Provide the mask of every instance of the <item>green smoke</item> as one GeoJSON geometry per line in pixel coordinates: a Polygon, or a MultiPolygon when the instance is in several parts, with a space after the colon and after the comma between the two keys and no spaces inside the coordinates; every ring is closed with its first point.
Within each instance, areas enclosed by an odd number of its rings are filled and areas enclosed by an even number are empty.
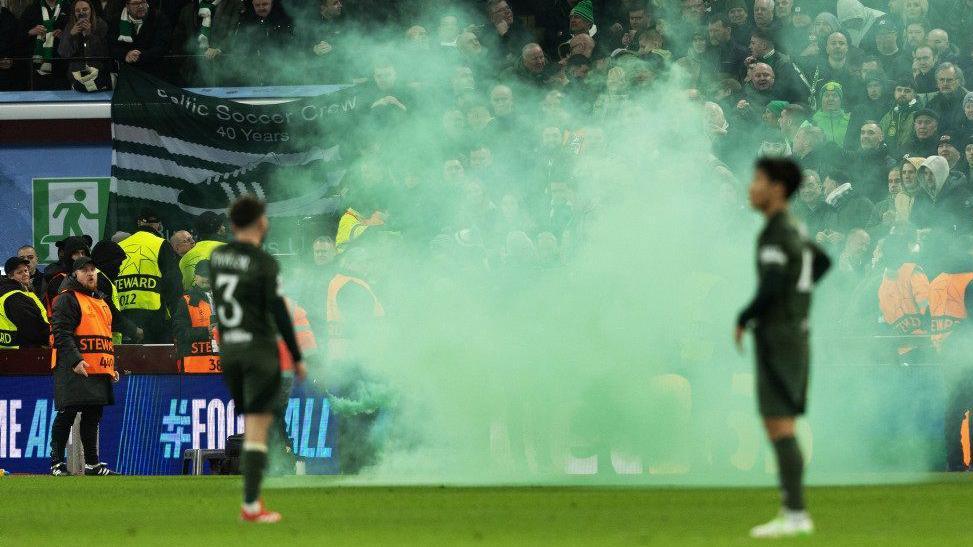
{"type": "MultiPolygon", "coordinates": [[[[701,102],[690,99],[688,74],[677,65],[665,72],[636,59],[620,59],[591,74],[591,105],[504,79],[512,89],[516,121],[491,120],[491,90],[497,81],[478,67],[479,59],[437,52],[435,28],[444,16],[457,15],[461,26],[474,18],[461,12],[432,10],[415,19],[425,22],[434,46],[428,51],[407,40],[403,27],[344,33],[342,78],[395,78],[392,94],[411,97],[406,109],[379,103],[348,137],[355,147],[342,195],[346,204],[367,215],[380,209],[389,221],[354,244],[368,254],[367,277],[389,314],[365,334],[370,342],[358,372],[324,369],[321,381],[356,373],[368,379],[358,401],[337,400],[337,409],[349,413],[367,412],[372,401],[391,409],[371,432],[379,455],[361,479],[375,482],[540,483],[571,481],[598,471],[597,481],[742,484],[772,482],[769,453],[758,425],[752,393],[752,355],[738,356],[729,341],[734,316],[753,293],[752,244],[761,221],[746,205],[746,180],[738,180],[710,155],[701,102]],[[540,202],[540,211],[570,214],[558,233],[549,233],[525,219],[525,209],[540,202]],[[487,148],[504,175],[489,178],[472,166],[472,157],[487,148]]],[[[890,428],[879,419],[905,392],[849,393],[827,381],[828,390],[811,392],[811,435],[804,426],[802,436],[811,451],[812,478],[848,480],[878,461],[880,470],[915,471],[928,469],[931,447],[914,443],[914,423],[890,428]],[[878,430],[889,446],[866,445],[878,430]],[[829,456],[819,465],[812,459],[819,450],[829,456]],[[827,439],[828,447],[813,446],[816,439],[827,439]],[[819,408],[828,420],[814,422],[819,408]]],[[[304,269],[285,280],[296,293],[321,284],[304,269]]],[[[277,65],[285,76],[298,78],[305,67],[284,56],[277,65]]],[[[321,181],[289,174],[287,184],[315,188],[321,181]]],[[[307,238],[307,233],[277,233],[274,237],[307,238]]],[[[319,223],[333,228],[336,218],[319,223]]]]}

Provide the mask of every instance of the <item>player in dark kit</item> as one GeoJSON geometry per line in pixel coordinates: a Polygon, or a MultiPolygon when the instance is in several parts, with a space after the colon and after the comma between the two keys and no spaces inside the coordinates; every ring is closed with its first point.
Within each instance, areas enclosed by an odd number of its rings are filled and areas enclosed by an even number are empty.
{"type": "Polygon", "coordinates": [[[757,266],[759,281],[756,297],[738,316],[734,339],[740,350],[745,330],[752,328],[756,347],[758,403],[765,428],[776,453],[784,507],[775,519],[751,530],[751,538],[771,538],[811,534],[814,528],[803,501],[803,458],[795,437],[795,418],[805,413],[809,370],[808,320],[812,289],[831,265],[827,256],[806,238],[804,228],[788,212],[788,200],[798,190],[802,177],[799,166],[790,160],[765,158],[757,161],[749,193],[751,205],[767,219],[757,243],[757,266]]]}
{"type": "Polygon", "coordinates": [[[302,381],[306,373],[288,310],[280,291],[279,266],[275,259],[260,248],[269,227],[265,203],[247,195],[235,201],[228,212],[235,240],[213,251],[210,260],[211,280],[219,329],[221,361],[224,379],[235,402],[237,412],[244,414],[245,428],[241,465],[244,482],[244,496],[240,520],[263,523],[274,523],[280,520],[280,514],[266,510],[260,497],[261,482],[267,463],[267,444],[268,430],[273,420],[281,382],[277,340],[279,332],[293,357],[296,377],[302,381]]]}

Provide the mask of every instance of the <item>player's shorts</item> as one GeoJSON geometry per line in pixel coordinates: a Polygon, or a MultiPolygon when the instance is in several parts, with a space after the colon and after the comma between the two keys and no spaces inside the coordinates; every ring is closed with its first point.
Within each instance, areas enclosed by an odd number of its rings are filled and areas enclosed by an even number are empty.
{"type": "Polygon", "coordinates": [[[796,327],[786,326],[772,326],[756,330],[754,338],[756,347],[757,367],[757,392],[759,413],[765,417],[785,417],[802,415],[806,411],[809,368],[808,332],[796,327]]]}
{"type": "Polygon", "coordinates": [[[281,375],[276,346],[272,346],[267,351],[253,350],[245,354],[234,354],[222,353],[221,360],[224,380],[234,401],[237,414],[271,414],[275,412],[280,391],[281,375]]]}

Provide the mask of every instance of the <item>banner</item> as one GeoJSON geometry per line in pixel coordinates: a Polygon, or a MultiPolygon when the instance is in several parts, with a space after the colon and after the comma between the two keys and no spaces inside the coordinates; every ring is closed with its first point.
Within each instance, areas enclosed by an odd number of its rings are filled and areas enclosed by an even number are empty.
{"type": "MultiPolygon", "coordinates": [[[[123,377],[114,387],[117,404],[105,407],[100,429],[99,446],[101,459],[122,474],[147,475],[176,475],[181,473],[183,453],[188,449],[223,449],[228,436],[243,432],[243,417],[237,413],[220,375],[133,375],[123,377]]],[[[0,377],[3,393],[0,397],[0,467],[14,473],[48,473],[50,464],[50,433],[55,413],[53,402],[53,376],[8,376],[0,377]]],[[[327,398],[311,384],[297,384],[293,391],[285,412],[286,428],[295,452],[305,459],[307,472],[314,474],[330,474],[338,472],[336,444],[337,427],[327,398]]]]}
{"type": "Polygon", "coordinates": [[[85,178],[33,178],[33,228],[34,244],[40,262],[52,262],[57,260],[56,242],[71,236],[89,235],[95,238],[105,232],[109,198],[110,178],[85,178]]]}
{"type": "Polygon", "coordinates": [[[189,225],[192,217],[208,210],[221,212],[238,196],[250,193],[268,202],[268,215],[298,217],[333,213],[336,207],[335,192],[344,175],[347,160],[354,156],[352,137],[362,107],[354,87],[317,97],[264,105],[249,105],[229,100],[196,94],[173,86],[137,70],[123,67],[112,100],[112,196],[110,229],[129,229],[141,206],[154,206],[167,225],[189,225]]]}

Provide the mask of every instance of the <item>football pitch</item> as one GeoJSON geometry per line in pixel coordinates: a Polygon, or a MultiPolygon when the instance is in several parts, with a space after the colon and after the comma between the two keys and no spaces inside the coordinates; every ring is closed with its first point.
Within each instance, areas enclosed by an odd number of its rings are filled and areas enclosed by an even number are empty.
{"type": "MultiPolygon", "coordinates": [[[[708,545],[746,545],[758,543],[746,537],[749,527],[768,519],[776,511],[777,493],[768,488],[701,489],[601,487],[473,488],[433,487],[356,487],[336,485],[333,478],[273,479],[264,493],[269,507],[283,513],[284,521],[277,525],[242,524],[237,521],[240,477],[153,477],[65,478],[17,476],[0,478],[0,546],[74,545],[272,545],[708,545]]],[[[807,495],[818,532],[812,537],[775,541],[784,544],[809,545],[969,545],[970,512],[973,501],[973,476],[940,476],[927,483],[889,486],[815,487],[807,495]]]]}

